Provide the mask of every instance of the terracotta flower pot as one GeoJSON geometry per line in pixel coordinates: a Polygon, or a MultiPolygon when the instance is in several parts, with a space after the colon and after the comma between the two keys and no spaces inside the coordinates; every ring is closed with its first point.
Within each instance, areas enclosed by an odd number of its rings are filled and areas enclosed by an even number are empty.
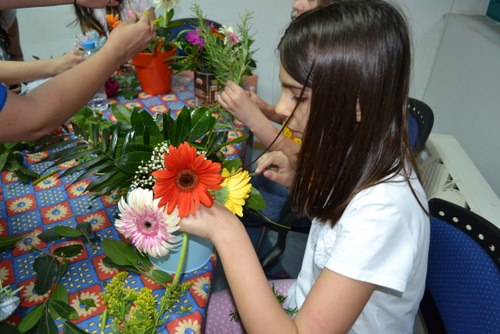
{"type": "Polygon", "coordinates": [[[156,95],[168,93],[171,89],[172,79],[172,71],[167,60],[170,57],[174,56],[176,52],[175,47],[171,50],[166,52],[158,52],[154,54],[142,52],[132,58],[132,61],[134,65],[139,82],[143,91],[148,94],[152,95],[156,95]]]}

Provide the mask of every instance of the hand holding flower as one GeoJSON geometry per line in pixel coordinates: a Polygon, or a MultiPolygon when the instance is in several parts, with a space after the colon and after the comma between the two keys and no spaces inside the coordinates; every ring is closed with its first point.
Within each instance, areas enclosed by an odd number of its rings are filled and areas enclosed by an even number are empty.
{"type": "Polygon", "coordinates": [[[244,228],[238,218],[222,204],[215,202],[211,208],[202,207],[193,214],[181,219],[179,225],[181,231],[209,240],[213,243],[215,237],[224,238],[223,234],[230,233],[232,229],[237,228],[237,229],[244,228]]]}
{"type": "Polygon", "coordinates": [[[258,165],[255,171],[257,173],[261,173],[267,178],[271,180],[279,183],[288,188],[290,188],[292,184],[293,180],[295,176],[295,171],[286,155],[280,151],[275,151],[264,154],[260,157],[258,161],[258,165]]]}
{"type": "Polygon", "coordinates": [[[146,15],[142,14],[137,14],[137,18],[131,17],[124,22],[113,29],[108,38],[108,41],[104,44],[103,48],[109,48],[115,51],[113,52],[121,57],[123,64],[145,48],[154,37],[154,26],[146,15]]]}

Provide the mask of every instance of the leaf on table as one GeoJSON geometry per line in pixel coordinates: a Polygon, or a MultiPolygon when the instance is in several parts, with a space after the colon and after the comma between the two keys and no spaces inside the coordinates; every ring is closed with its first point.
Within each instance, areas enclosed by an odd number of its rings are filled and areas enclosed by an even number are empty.
{"type": "Polygon", "coordinates": [[[119,265],[127,266],[128,265],[135,267],[137,267],[138,263],[143,265],[151,263],[147,257],[140,255],[136,248],[130,245],[126,244],[120,240],[103,239],[102,244],[104,253],[108,256],[110,260],[119,265]]]}
{"type": "Polygon", "coordinates": [[[53,254],[60,257],[69,258],[74,257],[82,253],[83,249],[83,245],[79,244],[74,244],[72,245],[64,246],[56,248],[53,252],[53,254]]]}
{"type": "Polygon", "coordinates": [[[0,251],[4,251],[12,247],[20,241],[24,237],[20,236],[8,236],[4,237],[0,237],[0,251]]]}
{"type": "Polygon", "coordinates": [[[27,313],[22,319],[19,325],[18,326],[18,330],[22,333],[26,332],[32,328],[38,323],[42,316],[45,310],[45,304],[42,304],[37,306],[27,313]]]}
{"type": "Polygon", "coordinates": [[[70,302],[69,301],[69,294],[67,290],[64,286],[63,284],[57,284],[56,288],[53,290],[50,296],[50,300],[60,301],[66,303],[70,302]]]}
{"type": "Polygon", "coordinates": [[[44,295],[52,287],[56,280],[59,268],[59,264],[53,257],[48,255],[37,257],[33,263],[33,268],[37,275],[34,287],[38,295],[44,295]]]}
{"type": "Polygon", "coordinates": [[[38,323],[38,330],[39,334],[58,334],[58,330],[55,321],[46,307],[38,323]]]}
{"type": "Polygon", "coordinates": [[[84,331],[74,324],[68,321],[64,321],[63,323],[64,329],[64,334],[86,334],[88,333],[84,331]]]}
{"type": "Polygon", "coordinates": [[[74,320],[78,319],[78,312],[71,306],[67,303],[57,300],[51,300],[49,305],[58,315],[65,319],[70,320],[74,320]]]}

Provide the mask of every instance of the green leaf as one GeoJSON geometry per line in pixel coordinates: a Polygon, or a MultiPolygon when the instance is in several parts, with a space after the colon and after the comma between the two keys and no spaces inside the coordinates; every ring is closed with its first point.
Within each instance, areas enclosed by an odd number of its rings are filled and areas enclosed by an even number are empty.
{"type": "Polygon", "coordinates": [[[79,163],[78,165],[71,167],[64,171],[60,174],[60,178],[66,175],[70,175],[73,173],[79,172],[81,170],[89,169],[103,161],[108,161],[109,158],[106,156],[99,156],[87,161],[79,163]]]}
{"type": "Polygon", "coordinates": [[[113,130],[112,138],[111,143],[109,150],[109,154],[113,157],[117,156],[116,155],[116,150],[120,135],[120,129],[119,127],[115,127],[113,130]]]}
{"type": "Polygon", "coordinates": [[[84,236],[85,238],[90,239],[90,236],[92,232],[92,226],[90,222],[85,222],[77,224],[76,229],[80,231],[84,236]]]}
{"type": "Polygon", "coordinates": [[[126,107],[125,106],[120,104],[121,105],[112,105],[111,107],[111,111],[112,113],[115,117],[118,122],[122,122],[128,124],[130,124],[131,110],[126,107]]]}
{"type": "MultiPolygon", "coordinates": [[[[53,137],[52,143],[47,145],[42,146],[39,151],[59,150],[60,149],[67,146],[75,143],[79,143],[81,140],[78,138],[71,138],[67,136],[58,136],[52,137],[51,135],[51,140],[53,137]]],[[[52,160],[52,156],[50,155],[45,159],[48,160],[52,160]]]]}
{"type": "Polygon", "coordinates": [[[104,239],[102,242],[102,246],[105,254],[110,258],[110,260],[119,265],[130,266],[136,267],[137,263],[143,260],[140,256],[135,248],[119,240],[104,239]]]}
{"type": "Polygon", "coordinates": [[[164,285],[167,283],[171,282],[173,279],[171,275],[165,272],[164,272],[157,270],[153,270],[151,274],[151,278],[159,284],[164,285]]]}
{"type": "Polygon", "coordinates": [[[152,137],[157,137],[160,133],[160,131],[158,127],[150,113],[144,110],[140,113],[143,123],[152,137]]]}
{"type": "Polygon", "coordinates": [[[45,309],[39,322],[38,323],[38,332],[41,334],[58,334],[58,332],[56,324],[53,318],[48,311],[48,309],[45,309]]]}
{"type": "Polygon", "coordinates": [[[73,307],[66,303],[58,300],[51,300],[50,303],[50,307],[60,316],[65,319],[71,320],[75,320],[78,319],[78,313],[73,307]]]}
{"type": "Polygon", "coordinates": [[[232,171],[236,171],[240,169],[242,165],[241,161],[238,157],[237,159],[232,159],[230,160],[228,159],[223,162],[222,167],[226,169],[230,172],[232,171]]]}
{"type": "Polygon", "coordinates": [[[108,149],[110,145],[110,132],[109,128],[105,128],[103,129],[102,130],[102,137],[101,135],[102,140],[102,144],[101,148],[102,152],[108,152],[108,149]]]}
{"type": "Polygon", "coordinates": [[[172,117],[170,115],[170,111],[165,113],[162,116],[163,130],[163,138],[165,141],[170,139],[174,131],[174,121],[172,117]]]}
{"type": "Polygon", "coordinates": [[[64,158],[62,158],[55,163],[59,165],[60,165],[67,162],[72,160],[76,160],[80,158],[86,158],[99,153],[99,150],[95,149],[90,149],[88,150],[82,151],[69,155],[64,155],[64,158]]]}
{"type": "Polygon", "coordinates": [[[0,251],[3,251],[8,249],[12,247],[24,237],[21,236],[8,236],[4,237],[0,237],[0,251]]]}
{"type": "Polygon", "coordinates": [[[251,192],[249,198],[246,199],[245,206],[252,209],[257,210],[261,210],[265,208],[266,206],[265,200],[263,198],[261,194],[257,189],[252,186],[251,192]]]}
{"type": "Polygon", "coordinates": [[[151,152],[136,151],[134,152],[127,153],[119,157],[116,161],[116,166],[131,176],[133,176],[137,170],[139,166],[145,162],[149,161],[151,157],[151,152]]]}
{"type": "Polygon", "coordinates": [[[51,256],[45,255],[46,256],[37,257],[33,264],[33,268],[37,274],[37,277],[35,283],[35,289],[38,295],[42,295],[49,291],[53,285],[56,279],[59,265],[57,261],[51,256]]]}
{"type": "Polygon", "coordinates": [[[186,107],[182,107],[184,108],[180,111],[175,120],[175,129],[173,134],[171,134],[171,142],[176,148],[183,142],[188,139],[191,127],[191,115],[189,109],[186,107]]]}
{"type": "Polygon", "coordinates": [[[240,143],[246,140],[249,136],[250,135],[244,135],[239,137],[238,137],[230,141],[223,141],[222,144],[216,146],[210,149],[210,152],[206,155],[212,154],[215,152],[219,152],[222,148],[229,145],[234,144],[240,143]]]}
{"type": "Polygon", "coordinates": [[[88,148],[88,145],[83,143],[77,143],[76,145],[69,147],[63,149],[57,152],[51,154],[51,155],[50,159],[55,161],[60,158],[75,154],[79,152],[88,148]]]}
{"type": "Polygon", "coordinates": [[[211,109],[204,107],[198,108],[193,111],[191,115],[191,125],[192,123],[190,134],[189,132],[188,142],[193,142],[201,137],[207,133],[213,130],[216,123],[216,118],[212,116],[211,109]]]}
{"type": "Polygon", "coordinates": [[[72,323],[68,321],[64,321],[63,323],[64,329],[64,334],[88,334],[88,333],[81,329],[79,327],[72,323]]]}
{"type": "Polygon", "coordinates": [[[84,235],[80,231],[75,228],[74,228],[67,226],[57,226],[53,228],[56,232],[59,235],[63,237],[69,237],[71,238],[80,237],[84,235]]]}
{"type": "Polygon", "coordinates": [[[69,295],[67,290],[64,286],[63,284],[57,284],[56,288],[54,289],[50,295],[50,300],[64,302],[64,303],[68,303],[69,301],[69,295]]]}
{"type": "Polygon", "coordinates": [[[79,296],[78,295],[78,300],[80,304],[83,304],[85,309],[87,310],[93,307],[97,307],[97,306],[94,299],[92,298],[82,298],[79,296]]]}
{"type": "Polygon", "coordinates": [[[65,246],[57,248],[53,252],[53,254],[60,257],[70,258],[79,255],[83,250],[83,245],[79,244],[74,244],[72,245],[65,246]]]}
{"type": "Polygon", "coordinates": [[[41,318],[43,313],[44,313],[45,308],[45,304],[40,304],[34,308],[28,313],[23,317],[18,327],[18,329],[21,333],[25,333],[26,332],[35,326],[41,318]]]}

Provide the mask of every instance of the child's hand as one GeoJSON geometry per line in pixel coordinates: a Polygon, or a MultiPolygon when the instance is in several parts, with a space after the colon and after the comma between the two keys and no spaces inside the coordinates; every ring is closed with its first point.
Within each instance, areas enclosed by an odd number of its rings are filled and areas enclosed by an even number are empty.
{"type": "Polygon", "coordinates": [[[84,52],[80,50],[75,50],[70,51],[59,57],[53,59],[53,76],[57,75],[75,66],[84,60],[84,52]]]}
{"type": "Polygon", "coordinates": [[[155,36],[154,25],[146,15],[138,13],[132,16],[113,29],[102,49],[111,49],[114,54],[118,54],[122,59],[122,64],[126,62],[138,53],[144,50],[155,36]]]}
{"type": "Polygon", "coordinates": [[[251,119],[252,115],[256,112],[260,112],[259,108],[252,100],[250,96],[250,92],[246,91],[233,81],[227,81],[226,86],[222,92],[217,96],[217,100],[223,108],[227,110],[242,123],[247,124],[251,119]]]}
{"type": "Polygon", "coordinates": [[[210,209],[202,205],[201,205],[194,215],[190,215],[181,219],[180,224],[180,230],[187,233],[199,236],[199,237],[213,241],[213,237],[218,233],[225,232],[230,232],[231,228],[240,225],[237,217],[223,205],[216,202],[215,201],[210,209]]]}
{"type": "Polygon", "coordinates": [[[261,173],[267,178],[275,182],[279,183],[288,188],[290,188],[292,184],[293,180],[295,176],[295,172],[288,158],[283,152],[279,151],[275,151],[269,152],[261,156],[257,162],[258,165],[255,171],[257,173],[261,173]]]}

